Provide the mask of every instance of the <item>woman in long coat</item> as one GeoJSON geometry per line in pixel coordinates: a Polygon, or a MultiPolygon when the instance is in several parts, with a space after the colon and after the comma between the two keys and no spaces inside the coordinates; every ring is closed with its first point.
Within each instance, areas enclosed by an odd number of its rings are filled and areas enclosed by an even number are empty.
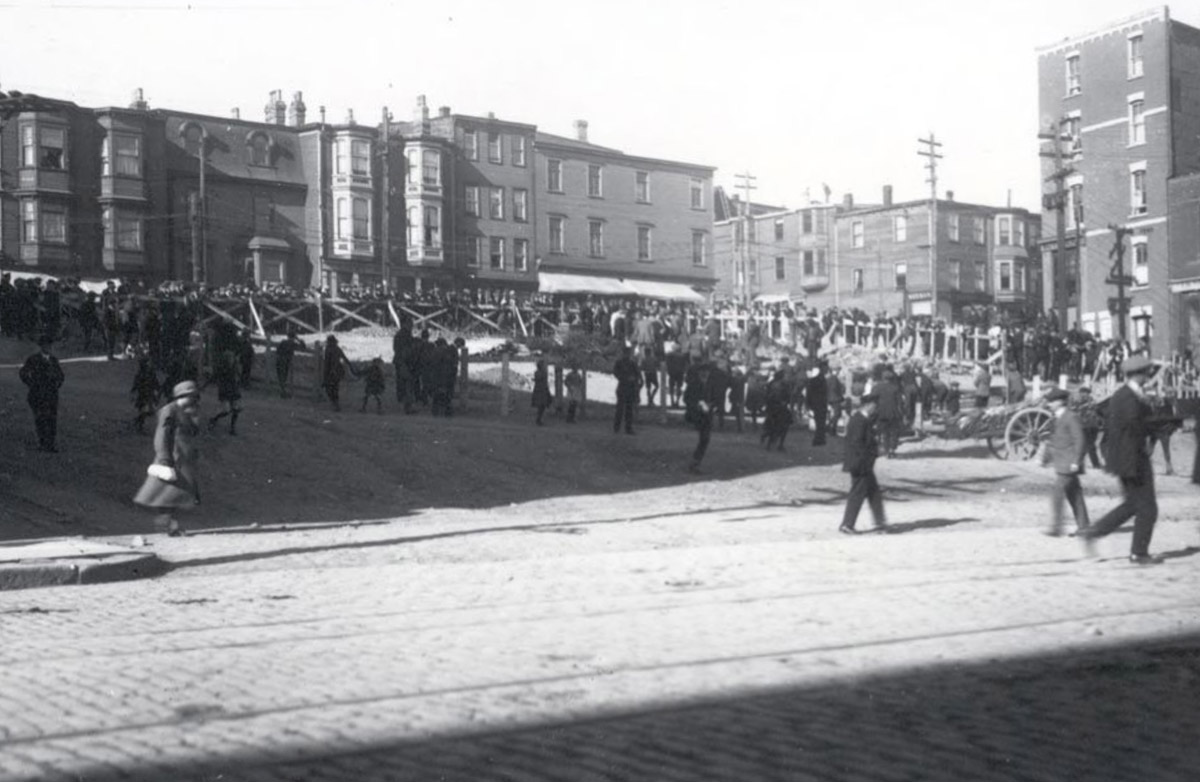
{"type": "Polygon", "coordinates": [[[154,440],[155,458],[144,482],[134,499],[135,504],[156,510],[155,528],[172,536],[181,535],[183,531],[174,517],[175,512],[192,508],[201,502],[196,473],[197,450],[194,442],[200,431],[199,390],[194,381],[184,381],[174,387],[171,400],[159,410],[154,440]]]}

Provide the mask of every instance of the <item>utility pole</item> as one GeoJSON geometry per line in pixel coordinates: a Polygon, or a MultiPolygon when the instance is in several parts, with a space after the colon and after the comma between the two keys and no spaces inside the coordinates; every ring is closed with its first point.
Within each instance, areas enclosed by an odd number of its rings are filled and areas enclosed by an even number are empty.
{"type": "Polygon", "coordinates": [[[201,199],[195,192],[189,194],[189,215],[191,227],[192,282],[197,283],[202,281],[200,263],[202,243],[200,209],[199,203],[201,199]]]}
{"type": "Polygon", "coordinates": [[[1123,264],[1125,249],[1125,237],[1133,233],[1133,229],[1120,225],[1110,224],[1109,228],[1114,232],[1114,244],[1108,256],[1115,259],[1105,283],[1117,286],[1117,297],[1108,299],[1108,310],[1118,319],[1118,337],[1123,343],[1126,339],[1127,335],[1126,323],[1129,310],[1129,303],[1125,293],[1126,287],[1133,285],[1135,281],[1133,277],[1125,274],[1123,264]]]}
{"type": "Polygon", "coordinates": [[[917,154],[928,159],[925,167],[929,172],[929,176],[926,181],[931,187],[931,194],[929,212],[929,235],[930,295],[931,317],[937,317],[937,287],[938,279],[936,263],[937,259],[937,161],[943,157],[938,151],[942,144],[936,141],[934,134],[931,130],[927,139],[918,139],[919,144],[924,145],[925,149],[918,150],[917,154]]]}
{"type": "Polygon", "coordinates": [[[381,210],[381,278],[384,292],[387,292],[389,285],[390,255],[390,224],[389,220],[390,210],[390,161],[389,157],[390,143],[390,112],[385,105],[382,111],[382,187],[381,210]]]}
{"type": "Polygon", "coordinates": [[[743,238],[741,260],[741,294],[743,303],[749,304],[750,294],[750,247],[751,225],[752,220],[750,207],[751,203],[751,191],[757,189],[755,183],[756,177],[748,173],[735,174],[735,179],[740,180],[736,186],[744,191],[743,224],[743,238]]]}
{"type": "Polygon", "coordinates": [[[1064,118],[1059,120],[1059,126],[1057,130],[1052,126],[1038,136],[1039,140],[1052,142],[1054,149],[1050,152],[1040,151],[1039,157],[1054,159],[1054,173],[1045,179],[1055,183],[1055,191],[1053,195],[1043,197],[1043,206],[1056,211],[1056,251],[1052,259],[1052,270],[1054,277],[1054,300],[1060,334],[1065,334],[1069,326],[1067,308],[1069,292],[1067,284],[1066,236],[1065,217],[1067,201],[1065,179],[1074,173],[1074,169],[1064,165],[1062,150],[1062,142],[1072,140],[1070,134],[1064,134],[1061,129],[1068,121],[1064,118]]]}
{"type": "Polygon", "coordinates": [[[207,166],[207,131],[202,131],[200,135],[198,153],[199,179],[199,194],[193,212],[193,224],[192,239],[193,283],[208,282],[207,242],[206,238],[207,220],[206,170],[207,166]]]}

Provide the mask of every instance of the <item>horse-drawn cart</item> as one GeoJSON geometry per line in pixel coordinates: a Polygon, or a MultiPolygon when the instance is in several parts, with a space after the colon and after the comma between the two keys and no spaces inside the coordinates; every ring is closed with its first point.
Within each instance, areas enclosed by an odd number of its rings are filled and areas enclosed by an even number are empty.
{"type": "Polygon", "coordinates": [[[1026,460],[1034,458],[1041,446],[1051,435],[1053,415],[1048,407],[1037,401],[1032,401],[972,410],[955,415],[946,420],[943,436],[949,439],[984,439],[990,451],[996,458],[1026,460]]]}

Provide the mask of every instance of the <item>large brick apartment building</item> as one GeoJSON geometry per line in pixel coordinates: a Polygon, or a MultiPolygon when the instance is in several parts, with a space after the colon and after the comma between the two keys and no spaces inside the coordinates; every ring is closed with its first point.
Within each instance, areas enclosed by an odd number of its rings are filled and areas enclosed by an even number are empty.
{"type": "MultiPolygon", "coordinates": [[[[1173,20],[1167,6],[1159,6],[1101,28],[1042,47],[1038,53],[1039,110],[1042,129],[1065,136],[1067,202],[1064,223],[1065,253],[1057,253],[1057,211],[1044,210],[1043,256],[1046,273],[1045,306],[1067,309],[1068,319],[1104,337],[1117,337],[1123,327],[1129,340],[1147,336],[1156,355],[1196,345],[1200,332],[1200,196],[1196,183],[1200,170],[1200,30],[1173,20]],[[1123,270],[1129,278],[1127,311],[1120,312],[1117,286],[1110,284],[1116,235],[1113,225],[1133,231],[1124,240],[1123,270]],[[1054,274],[1066,275],[1065,300],[1055,296],[1054,274]]],[[[1054,174],[1053,161],[1043,159],[1043,176],[1054,174]]]]}
{"type": "Polygon", "coordinates": [[[288,104],[277,90],[265,105],[263,122],[151,108],[139,96],[129,108],[88,108],[50,99],[53,110],[21,113],[0,128],[0,267],[58,274],[139,277],[147,280],[202,279],[213,285],[245,281],[285,283],[296,287],[388,283],[394,287],[535,289],[551,275],[549,288],[627,292],[634,282],[686,297],[697,287],[711,287],[711,167],[631,155],[589,142],[582,121],[573,139],[540,132],[536,125],[453,113],[443,106],[434,116],[421,96],[410,121],[396,122],[388,112],[377,124],[327,122],[323,106],[314,122],[298,92],[288,104]]]}

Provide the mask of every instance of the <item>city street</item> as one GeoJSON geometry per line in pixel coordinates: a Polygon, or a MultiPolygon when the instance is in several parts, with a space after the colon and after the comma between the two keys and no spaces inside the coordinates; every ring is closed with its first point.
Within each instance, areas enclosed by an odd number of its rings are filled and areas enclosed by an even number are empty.
{"type": "MultiPolygon", "coordinates": [[[[933,480],[921,491],[888,490],[891,535],[836,536],[842,498],[837,492],[798,491],[755,502],[721,503],[717,481],[692,484],[702,511],[662,491],[541,501],[490,510],[422,512],[398,522],[291,529],[214,530],[181,539],[153,538],[154,550],[175,568],[157,580],[0,593],[0,780],[621,780],[1192,779],[1200,756],[1193,738],[1200,733],[1200,562],[1194,496],[1183,479],[1164,479],[1155,550],[1168,557],[1164,565],[1140,568],[1126,562],[1127,533],[1101,541],[1099,559],[1084,559],[1077,541],[1040,535],[1046,497],[1027,491],[1006,498],[1004,516],[933,480]]],[[[881,465],[886,487],[919,475],[937,460],[901,459],[881,465]]],[[[970,459],[1003,482],[1029,466],[970,459]]]]}

